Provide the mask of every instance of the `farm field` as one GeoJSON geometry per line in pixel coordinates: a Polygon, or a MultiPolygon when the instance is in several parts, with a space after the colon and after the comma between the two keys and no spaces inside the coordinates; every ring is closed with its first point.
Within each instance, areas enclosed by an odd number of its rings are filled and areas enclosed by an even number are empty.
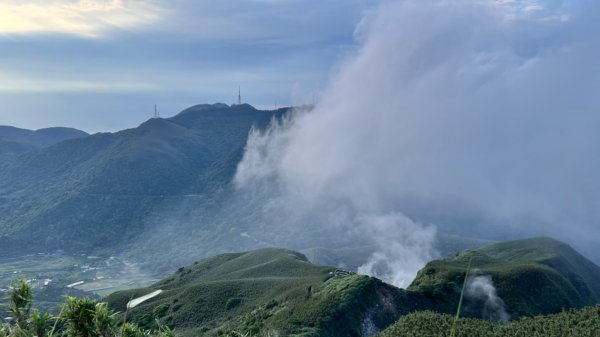
{"type": "Polygon", "coordinates": [[[115,291],[147,286],[156,280],[140,271],[135,264],[116,257],[102,257],[82,254],[78,255],[68,255],[58,252],[46,253],[31,254],[20,257],[0,259],[0,303],[5,304],[8,300],[4,297],[10,289],[11,284],[23,277],[32,287],[36,298],[35,308],[41,311],[55,312],[59,304],[64,302],[65,296],[69,295],[99,299],[115,291]]]}

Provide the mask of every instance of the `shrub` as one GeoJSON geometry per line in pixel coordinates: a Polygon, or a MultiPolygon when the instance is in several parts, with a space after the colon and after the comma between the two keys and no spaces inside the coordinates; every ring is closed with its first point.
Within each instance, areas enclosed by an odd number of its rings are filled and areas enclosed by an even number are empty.
{"type": "Polygon", "coordinates": [[[70,296],[62,306],[59,316],[54,317],[47,313],[31,313],[31,308],[33,301],[31,287],[25,280],[21,279],[12,286],[10,310],[15,317],[15,324],[8,324],[0,323],[0,337],[50,337],[57,336],[80,337],[174,337],[174,331],[156,321],[158,328],[154,330],[147,330],[140,328],[137,324],[124,322],[120,328],[114,318],[115,313],[108,309],[106,303],[98,302],[87,298],[79,299],[70,296]]]}

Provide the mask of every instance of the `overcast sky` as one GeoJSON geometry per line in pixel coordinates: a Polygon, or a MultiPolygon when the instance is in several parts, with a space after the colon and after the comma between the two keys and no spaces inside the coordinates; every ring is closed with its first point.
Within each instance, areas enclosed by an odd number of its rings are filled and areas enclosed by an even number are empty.
{"type": "Polygon", "coordinates": [[[219,102],[232,103],[236,100],[238,84],[242,87],[243,100],[261,108],[310,102],[314,93],[322,89],[337,65],[355,49],[354,31],[363,14],[376,1],[346,0],[317,1],[313,0],[146,0],[142,1],[118,0],[45,0],[33,1],[3,0],[0,4],[0,124],[33,129],[57,125],[77,127],[89,132],[112,131],[135,126],[152,115],[155,102],[163,116],[170,116],[193,104],[219,102]]]}

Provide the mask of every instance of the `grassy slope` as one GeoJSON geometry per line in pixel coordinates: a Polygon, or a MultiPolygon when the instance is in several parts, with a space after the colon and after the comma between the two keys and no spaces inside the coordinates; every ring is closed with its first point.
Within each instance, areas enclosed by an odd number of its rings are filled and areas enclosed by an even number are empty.
{"type": "Polygon", "coordinates": [[[329,273],[335,269],[310,264],[302,254],[282,249],[262,249],[246,253],[226,254],[203,260],[180,270],[172,276],[148,288],[121,292],[110,295],[107,300],[114,309],[124,311],[126,303],[132,298],[146,294],[158,289],[165,290],[162,294],[132,309],[129,315],[142,323],[151,322],[152,313],[159,315],[164,322],[174,327],[185,336],[212,335],[228,331],[259,333],[277,332],[281,335],[327,336],[359,336],[368,326],[383,328],[395,321],[404,311],[405,304],[411,301],[411,296],[400,290],[369,277],[356,275],[336,278],[329,273]]]}
{"type": "MultiPolygon", "coordinates": [[[[460,319],[456,331],[456,337],[563,337],[594,337],[600,335],[600,306],[575,310],[571,310],[552,315],[529,318],[524,318],[505,324],[492,323],[487,321],[474,319],[460,319]]],[[[449,336],[453,319],[453,316],[429,312],[418,312],[406,316],[377,336],[380,337],[444,337],[449,336]]]]}
{"type": "MultiPolygon", "coordinates": [[[[575,308],[598,303],[600,291],[600,268],[579,254],[568,245],[549,238],[538,238],[500,243],[476,250],[468,250],[449,258],[433,261],[421,270],[409,289],[423,293],[439,299],[437,311],[450,312],[455,308],[467,263],[471,259],[474,273],[491,275],[499,296],[504,300],[508,312],[514,317],[558,312],[565,308],[575,308]]],[[[478,316],[478,310],[471,312],[467,310],[466,315],[478,316]]]]}
{"type": "MultiPolygon", "coordinates": [[[[364,276],[332,277],[329,273],[333,269],[310,264],[302,254],[280,249],[265,249],[244,253],[220,255],[181,269],[174,275],[148,288],[116,293],[109,296],[108,300],[113,308],[123,311],[128,300],[162,288],[164,293],[134,309],[131,314],[141,323],[152,322],[152,314],[158,314],[162,320],[188,335],[213,335],[231,330],[242,332],[259,333],[275,332],[284,335],[337,336],[363,336],[371,327],[384,328],[401,316],[420,311],[429,310],[449,314],[455,311],[467,261],[472,258],[475,273],[492,275],[499,294],[513,318],[559,312],[563,310],[598,303],[595,296],[600,269],[563,243],[547,238],[539,238],[499,243],[475,250],[467,250],[451,258],[431,262],[421,271],[409,289],[403,290],[387,285],[376,279],[364,276]]],[[[462,316],[478,317],[483,309],[467,299],[463,308],[462,316]]],[[[448,319],[443,316],[417,316],[418,319],[448,319]]]]}

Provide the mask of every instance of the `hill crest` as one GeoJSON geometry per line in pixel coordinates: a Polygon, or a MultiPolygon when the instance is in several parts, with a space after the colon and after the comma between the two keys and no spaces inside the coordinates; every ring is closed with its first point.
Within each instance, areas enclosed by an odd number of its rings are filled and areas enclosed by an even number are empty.
{"type": "Polygon", "coordinates": [[[467,250],[447,258],[429,262],[419,273],[409,288],[411,290],[428,293],[448,302],[448,309],[454,306],[461,289],[456,286],[461,284],[467,266],[471,260],[471,268],[480,275],[489,275],[498,292],[498,296],[503,299],[510,314],[515,317],[558,312],[564,308],[577,308],[600,303],[600,268],[568,245],[555,239],[544,237],[497,243],[478,249],[467,250]]]}

